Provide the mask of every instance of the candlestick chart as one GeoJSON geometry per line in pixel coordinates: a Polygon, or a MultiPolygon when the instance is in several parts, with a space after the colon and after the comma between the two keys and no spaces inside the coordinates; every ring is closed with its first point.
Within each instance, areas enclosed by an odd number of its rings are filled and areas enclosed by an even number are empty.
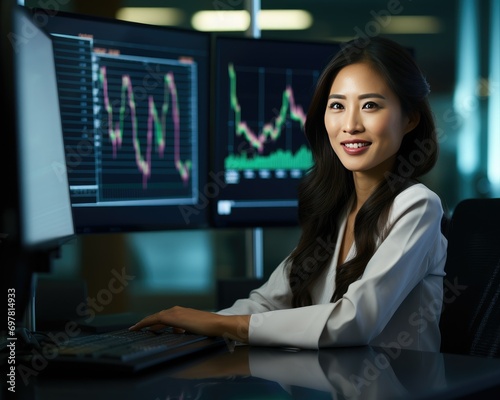
{"type": "Polygon", "coordinates": [[[307,170],[312,164],[312,156],[306,145],[303,129],[306,118],[305,108],[309,103],[310,89],[313,85],[315,76],[309,71],[294,71],[283,68],[270,68],[236,67],[231,62],[228,66],[230,115],[228,119],[228,154],[225,160],[225,170],[303,170],[307,170]]]}
{"type": "Polygon", "coordinates": [[[206,226],[208,218],[206,210],[201,206],[205,200],[201,193],[207,181],[209,126],[210,36],[205,33],[137,23],[132,24],[116,19],[103,19],[90,16],[56,13],[49,18],[44,14],[47,32],[51,35],[56,72],[68,180],[75,230],[81,233],[150,231],[206,226]]]}
{"type": "Polygon", "coordinates": [[[166,193],[181,195],[190,190],[191,168],[195,157],[191,133],[197,120],[193,117],[193,102],[196,94],[192,84],[192,65],[177,63],[147,63],[131,59],[120,59],[118,64],[114,57],[102,57],[98,62],[96,107],[101,135],[101,165],[104,196],[108,198],[124,198],[124,190],[133,198],[154,198],[155,194],[164,197],[166,193]]]}
{"type": "Polygon", "coordinates": [[[223,185],[218,193],[212,214],[215,226],[251,226],[255,227],[293,225],[298,224],[298,191],[300,182],[313,166],[313,158],[305,134],[307,112],[318,80],[325,65],[339,49],[337,45],[329,43],[266,39],[218,37],[216,41],[215,86],[215,133],[213,137],[213,165],[223,178],[223,185]]]}

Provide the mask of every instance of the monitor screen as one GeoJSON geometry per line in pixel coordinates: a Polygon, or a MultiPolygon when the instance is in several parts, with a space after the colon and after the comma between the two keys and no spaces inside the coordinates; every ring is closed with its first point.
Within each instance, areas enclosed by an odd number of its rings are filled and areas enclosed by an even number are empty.
{"type": "Polygon", "coordinates": [[[203,200],[203,190],[206,184],[208,129],[209,121],[208,96],[210,35],[200,32],[155,26],[60,12],[56,13],[36,8],[34,14],[53,37],[70,190],[75,227],[78,233],[116,232],[185,228],[197,228],[207,224],[207,212],[203,200]]]}
{"type": "Polygon", "coordinates": [[[215,226],[234,226],[261,227],[277,225],[297,225],[297,184],[312,165],[312,157],[303,130],[309,103],[315,88],[316,82],[322,70],[329,60],[340,48],[338,44],[322,42],[308,42],[245,38],[235,38],[220,36],[215,39],[215,78],[214,89],[215,95],[213,145],[213,161],[214,175],[219,185],[213,202],[212,217],[215,226]]]}
{"type": "Polygon", "coordinates": [[[0,164],[2,169],[0,204],[0,284],[8,302],[2,314],[2,320],[9,323],[0,327],[1,332],[6,326],[10,337],[14,336],[15,328],[21,327],[28,302],[31,295],[31,280],[34,272],[48,272],[50,268],[50,258],[59,251],[60,246],[74,236],[74,232],[67,176],[52,42],[50,36],[41,30],[28,11],[11,0],[1,0],[0,50],[0,95],[2,99],[2,128],[0,132],[0,164]]]}
{"type": "Polygon", "coordinates": [[[12,29],[9,33],[11,48],[10,56],[4,53],[5,72],[4,79],[8,76],[7,69],[11,67],[11,86],[2,91],[6,98],[2,103],[12,106],[12,114],[3,119],[7,123],[2,130],[6,154],[3,159],[11,160],[4,170],[6,178],[15,176],[15,182],[12,186],[2,185],[6,190],[5,197],[11,196],[11,203],[2,208],[4,225],[4,230],[11,230],[8,234],[18,236],[15,240],[24,251],[57,247],[65,240],[74,234],[71,206],[68,187],[59,103],[52,44],[51,38],[37,26],[29,12],[20,6],[12,8],[11,19],[12,29]],[[12,226],[8,221],[16,221],[12,226]]]}

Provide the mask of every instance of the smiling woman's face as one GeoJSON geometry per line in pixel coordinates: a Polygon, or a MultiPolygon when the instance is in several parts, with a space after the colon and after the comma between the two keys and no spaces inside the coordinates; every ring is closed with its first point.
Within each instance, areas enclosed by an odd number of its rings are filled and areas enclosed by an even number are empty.
{"type": "Polygon", "coordinates": [[[392,168],[397,153],[404,135],[413,129],[417,124],[402,113],[400,101],[396,95],[387,84],[385,78],[368,63],[357,63],[345,67],[339,71],[332,84],[325,110],[324,121],[331,145],[344,167],[353,172],[367,174],[382,177],[384,173],[392,168]]]}

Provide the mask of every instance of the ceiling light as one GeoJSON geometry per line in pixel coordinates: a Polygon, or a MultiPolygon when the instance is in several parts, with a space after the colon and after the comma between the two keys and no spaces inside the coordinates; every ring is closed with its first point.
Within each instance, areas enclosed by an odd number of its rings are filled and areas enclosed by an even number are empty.
{"type": "Polygon", "coordinates": [[[157,25],[166,25],[173,26],[180,25],[183,21],[185,16],[182,10],[177,8],[157,7],[126,7],[118,9],[116,16],[117,19],[133,22],[143,23],[157,25]]]}
{"type": "Polygon", "coordinates": [[[307,29],[312,25],[313,19],[310,13],[304,10],[263,10],[259,12],[258,21],[261,30],[302,30],[307,29]]]}
{"type": "Polygon", "coordinates": [[[191,23],[194,28],[200,31],[243,31],[247,30],[250,24],[250,16],[248,12],[243,10],[221,11],[200,11],[195,13],[192,18],[191,23]]]}
{"type": "MultiPolygon", "coordinates": [[[[244,31],[248,29],[250,25],[250,14],[245,10],[224,11],[200,11],[194,14],[191,23],[194,28],[201,31],[244,31]]],[[[258,25],[261,30],[301,30],[309,28],[312,25],[313,19],[310,13],[304,10],[261,10],[258,15],[258,25]]]]}
{"type": "Polygon", "coordinates": [[[441,32],[442,28],[440,20],[436,17],[430,16],[391,16],[391,17],[387,26],[381,28],[381,32],[387,34],[435,34],[441,32]]]}

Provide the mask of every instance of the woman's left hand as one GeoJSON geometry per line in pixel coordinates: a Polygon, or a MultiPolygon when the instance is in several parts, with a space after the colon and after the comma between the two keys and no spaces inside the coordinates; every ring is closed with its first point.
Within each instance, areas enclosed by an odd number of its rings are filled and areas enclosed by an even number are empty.
{"type": "Polygon", "coordinates": [[[248,342],[248,331],[250,315],[234,316],[226,316],[220,315],[210,312],[176,306],[146,317],[128,329],[135,331],[145,328],[153,330],[158,330],[167,327],[173,327],[174,331],[181,332],[186,331],[197,334],[214,337],[219,336],[243,342],[248,342]]]}

